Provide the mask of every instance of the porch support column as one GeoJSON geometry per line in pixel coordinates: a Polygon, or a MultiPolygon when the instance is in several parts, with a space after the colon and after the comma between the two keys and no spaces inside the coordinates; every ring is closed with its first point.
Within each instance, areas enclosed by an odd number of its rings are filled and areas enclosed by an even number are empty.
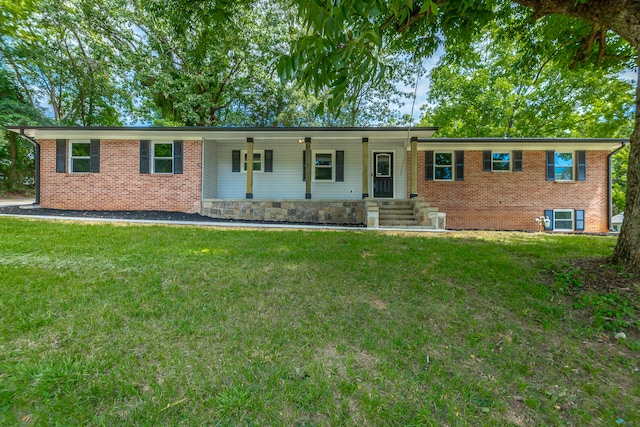
{"type": "Polygon", "coordinates": [[[369,187],[369,157],[368,155],[369,151],[368,138],[364,137],[362,140],[362,199],[369,197],[368,191],[369,187]]]}
{"type": "Polygon", "coordinates": [[[305,199],[312,199],[311,192],[312,163],[311,138],[306,136],[305,141],[305,148],[306,152],[305,157],[305,182],[306,186],[305,199]]]}
{"type": "Polygon", "coordinates": [[[417,174],[418,168],[417,161],[418,163],[417,156],[417,137],[411,137],[411,168],[410,191],[410,198],[414,198],[418,196],[417,174]]]}
{"type": "MultiPolygon", "coordinates": [[[[253,138],[247,138],[247,157],[246,164],[247,162],[246,181],[246,199],[253,199],[253,155],[254,143],[253,138]]],[[[241,160],[241,168],[242,166],[242,159],[241,160]]]]}

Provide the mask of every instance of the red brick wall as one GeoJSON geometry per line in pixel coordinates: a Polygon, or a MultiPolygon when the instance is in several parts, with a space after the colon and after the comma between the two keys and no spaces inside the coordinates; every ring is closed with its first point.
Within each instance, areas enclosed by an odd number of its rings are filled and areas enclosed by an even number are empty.
{"type": "MultiPolygon", "coordinates": [[[[40,205],[45,208],[76,210],[154,210],[184,212],[192,213],[200,211],[201,192],[202,146],[200,141],[184,141],[183,150],[183,174],[165,175],[139,173],[139,140],[102,140],[100,147],[100,172],[82,174],[56,173],[56,140],[40,140],[41,150],[41,164],[40,205]]],[[[69,161],[67,153],[67,171],[69,161]]]]}
{"type": "Polygon", "coordinates": [[[587,181],[562,182],[546,181],[545,162],[545,151],[523,151],[523,172],[483,172],[482,151],[464,151],[464,181],[425,181],[424,160],[425,152],[421,151],[418,155],[418,195],[423,197],[425,201],[447,214],[447,229],[539,230],[534,218],[544,215],[544,209],[581,209],[585,211],[585,232],[608,232],[607,188],[608,184],[607,151],[587,151],[587,181]]]}

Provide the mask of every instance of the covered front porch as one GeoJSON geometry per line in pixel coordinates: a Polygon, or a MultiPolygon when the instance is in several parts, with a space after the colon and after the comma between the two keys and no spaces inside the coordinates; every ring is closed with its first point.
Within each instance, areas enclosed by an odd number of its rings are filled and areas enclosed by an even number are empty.
{"type": "Polygon", "coordinates": [[[378,226],[379,200],[407,200],[417,196],[417,139],[432,136],[434,128],[409,128],[300,128],[296,129],[266,129],[233,131],[203,140],[202,214],[216,218],[241,220],[378,226]],[[414,173],[407,173],[409,165],[414,173]]]}

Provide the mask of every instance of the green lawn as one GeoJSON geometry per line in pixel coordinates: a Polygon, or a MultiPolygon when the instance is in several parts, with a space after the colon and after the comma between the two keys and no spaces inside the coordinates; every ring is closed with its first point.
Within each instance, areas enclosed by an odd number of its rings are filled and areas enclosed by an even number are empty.
{"type": "Polygon", "coordinates": [[[568,271],[565,262],[573,258],[610,255],[616,240],[610,237],[506,233],[432,234],[393,235],[356,230],[343,232],[235,230],[186,227],[99,225],[0,218],[0,425],[167,425],[284,426],[475,425],[621,425],[640,425],[640,347],[636,328],[626,328],[627,340],[613,339],[614,331],[593,322],[588,310],[573,308],[573,300],[562,289],[562,273],[554,283],[552,271],[568,271]]]}

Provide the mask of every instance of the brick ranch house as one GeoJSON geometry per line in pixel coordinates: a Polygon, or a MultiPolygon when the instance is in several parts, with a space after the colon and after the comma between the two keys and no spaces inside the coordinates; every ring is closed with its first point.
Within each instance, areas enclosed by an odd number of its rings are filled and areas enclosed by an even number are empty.
{"type": "Polygon", "coordinates": [[[13,127],[7,129],[28,138],[36,147],[37,203],[40,207],[73,210],[152,210],[186,212],[227,219],[334,224],[363,224],[369,227],[390,226],[458,229],[539,230],[536,218],[545,217],[549,219],[546,229],[567,232],[605,232],[610,230],[610,157],[626,143],[620,139],[463,138],[433,138],[435,127],[403,128],[220,128],[198,127],[165,128],[141,127],[13,127]]]}

